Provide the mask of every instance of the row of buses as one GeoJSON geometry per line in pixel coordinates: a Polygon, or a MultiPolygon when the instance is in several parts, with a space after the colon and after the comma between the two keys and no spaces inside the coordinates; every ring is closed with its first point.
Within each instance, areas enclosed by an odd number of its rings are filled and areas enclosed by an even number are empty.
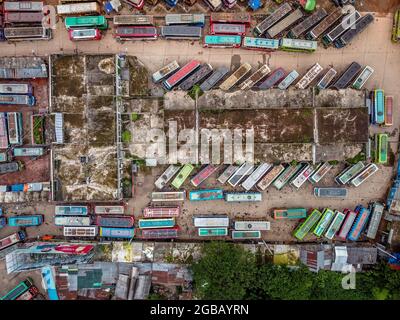
{"type": "Polygon", "coordinates": [[[370,97],[369,101],[370,101],[369,107],[370,120],[372,124],[383,126],[393,126],[393,96],[386,96],[383,89],[375,89],[370,92],[370,97]]]}
{"type": "Polygon", "coordinates": [[[22,113],[20,112],[0,112],[0,149],[7,149],[10,145],[13,146],[21,145],[22,143],[23,134],[22,113]]]}
{"type": "Polygon", "coordinates": [[[375,202],[367,208],[360,205],[356,207],[354,211],[346,209],[342,212],[325,208],[322,212],[317,209],[314,209],[303,222],[298,225],[294,232],[294,236],[299,240],[303,240],[307,234],[311,232],[314,236],[319,237],[324,236],[327,240],[332,240],[335,238],[342,241],[350,240],[351,241],[355,241],[359,240],[364,231],[366,237],[372,240],[375,239],[383,213],[384,207],[381,203],[375,202]]]}
{"type": "Polygon", "coordinates": [[[37,287],[33,284],[33,280],[30,278],[26,278],[26,279],[22,281],[16,286],[6,294],[4,296],[0,297],[0,300],[33,300],[39,295],[41,295],[37,287]]]}

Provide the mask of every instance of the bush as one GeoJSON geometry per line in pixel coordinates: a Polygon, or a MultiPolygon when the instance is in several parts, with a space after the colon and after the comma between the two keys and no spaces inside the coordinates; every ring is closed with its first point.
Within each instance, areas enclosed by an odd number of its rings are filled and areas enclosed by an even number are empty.
{"type": "Polygon", "coordinates": [[[132,135],[130,131],[126,130],[123,132],[122,133],[122,141],[125,143],[127,143],[131,142],[132,135]]]}

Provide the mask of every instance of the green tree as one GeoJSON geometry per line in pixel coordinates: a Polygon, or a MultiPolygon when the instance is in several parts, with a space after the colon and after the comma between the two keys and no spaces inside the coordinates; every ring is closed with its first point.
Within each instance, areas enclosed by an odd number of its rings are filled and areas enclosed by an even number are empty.
{"type": "Polygon", "coordinates": [[[256,269],[255,258],[253,254],[245,250],[240,246],[234,244],[223,242],[213,242],[204,244],[202,251],[202,258],[197,262],[192,265],[193,274],[196,290],[196,294],[203,299],[224,299],[235,300],[246,299],[249,295],[248,291],[252,288],[254,278],[256,274],[256,269]]]}

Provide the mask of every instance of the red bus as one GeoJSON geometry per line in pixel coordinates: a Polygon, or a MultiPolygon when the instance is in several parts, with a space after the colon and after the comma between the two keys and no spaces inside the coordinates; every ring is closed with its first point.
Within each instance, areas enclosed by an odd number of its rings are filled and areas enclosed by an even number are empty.
{"type": "Polygon", "coordinates": [[[68,29],[69,39],[72,41],[93,40],[100,40],[102,36],[100,30],[98,29],[70,29],[69,31],[68,29]]]}
{"type": "Polygon", "coordinates": [[[205,167],[197,174],[191,179],[191,183],[196,187],[197,187],[205,180],[215,172],[217,171],[220,166],[218,165],[214,165],[210,164],[205,167]]]}
{"type": "Polygon", "coordinates": [[[174,87],[180,83],[191,74],[198,68],[199,68],[201,64],[198,60],[192,60],[189,62],[181,68],[174,74],[167,79],[163,83],[164,88],[168,90],[172,90],[174,87]]]}
{"type": "Polygon", "coordinates": [[[386,96],[385,99],[386,99],[385,104],[385,116],[384,125],[387,126],[392,126],[393,124],[393,96],[386,96]]]}
{"type": "Polygon", "coordinates": [[[147,239],[162,239],[177,238],[178,236],[179,226],[176,226],[172,228],[165,228],[145,229],[141,230],[141,234],[140,238],[147,239]]]}
{"type": "Polygon", "coordinates": [[[158,36],[156,27],[150,26],[118,26],[116,29],[114,37],[121,39],[129,39],[136,40],[134,39],[141,40],[143,39],[148,40],[156,40],[158,36]]]}
{"type": "Polygon", "coordinates": [[[147,218],[156,218],[171,217],[175,217],[179,216],[180,212],[180,208],[179,206],[176,206],[172,207],[145,207],[143,211],[144,217],[147,218]]]}

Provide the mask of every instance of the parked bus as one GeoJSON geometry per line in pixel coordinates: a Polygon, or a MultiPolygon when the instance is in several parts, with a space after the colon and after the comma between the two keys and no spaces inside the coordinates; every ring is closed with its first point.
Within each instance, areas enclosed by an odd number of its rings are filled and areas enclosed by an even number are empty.
{"type": "Polygon", "coordinates": [[[155,23],[154,22],[153,16],[149,15],[144,15],[133,14],[129,15],[115,15],[113,18],[113,25],[117,26],[122,25],[136,25],[147,26],[151,26],[155,23]]]}
{"type": "Polygon", "coordinates": [[[298,21],[303,18],[304,15],[300,8],[298,8],[292,12],[287,16],[270,28],[266,31],[266,37],[269,38],[274,38],[283,32],[291,26],[298,21]]]}
{"type": "Polygon", "coordinates": [[[91,225],[91,221],[90,217],[86,216],[55,216],[54,220],[54,224],[57,226],[89,226],[91,225]]]}
{"type": "Polygon", "coordinates": [[[165,17],[165,23],[167,26],[172,25],[190,25],[199,26],[203,27],[205,23],[205,15],[203,14],[166,14],[165,17]]]}
{"type": "Polygon", "coordinates": [[[132,216],[123,216],[106,215],[102,216],[97,216],[95,222],[95,224],[101,227],[108,227],[127,228],[132,228],[134,225],[134,217],[132,216]]]}
{"type": "Polygon", "coordinates": [[[51,38],[51,29],[47,28],[39,27],[11,27],[9,28],[4,28],[4,35],[7,40],[12,41],[35,40],[50,40],[51,38]]]}
{"type": "Polygon", "coordinates": [[[88,215],[88,208],[87,206],[73,205],[57,205],[59,206],[55,206],[55,215],[65,215],[80,216],[84,216],[88,215]]]}
{"type": "Polygon", "coordinates": [[[370,215],[370,211],[367,209],[363,207],[361,207],[358,213],[358,215],[348,235],[347,239],[352,241],[356,241],[358,240],[368,221],[370,215]]]}
{"type": "Polygon", "coordinates": [[[200,67],[201,63],[196,60],[192,60],[189,62],[172,75],[167,78],[163,83],[164,88],[168,90],[172,90],[174,87],[178,85],[191,74],[200,67]]]}
{"type": "Polygon", "coordinates": [[[339,78],[332,86],[332,88],[340,89],[344,89],[348,87],[353,79],[354,79],[361,70],[362,67],[356,62],[352,62],[350,65],[339,78]]]}
{"type": "Polygon", "coordinates": [[[204,0],[207,5],[209,6],[212,11],[219,11],[217,10],[221,9],[222,5],[222,0],[204,0]]]}
{"type": "Polygon", "coordinates": [[[309,181],[314,184],[319,182],[333,166],[334,165],[329,164],[329,162],[323,162],[325,163],[321,163],[316,169],[314,173],[310,176],[309,181]]]}
{"type": "Polygon", "coordinates": [[[373,15],[369,13],[357,20],[354,26],[346,31],[338,38],[334,41],[334,44],[336,48],[342,48],[349,44],[354,38],[368,27],[374,20],[374,19],[373,15]]]}
{"type": "Polygon", "coordinates": [[[223,79],[225,75],[229,73],[229,69],[226,67],[220,67],[216,69],[215,69],[209,78],[208,78],[200,85],[200,89],[204,92],[209,90],[213,88],[219,81],[223,79]]]}
{"type": "Polygon", "coordinates": [[[332,30],[326,34],[322,37],[322,41],[326,46],[332,43],[338,38],[347,30],[353,27],[358,19],[361,17],[360,13],[357,11],[352,11],[342,19],[342,21],[332,30]]]}
{"type": "Polygon", "coordinates": [[[193,177],[190,181],[191,182],[193,186],[197,187],[215,172],[217,171],[220,166],[218,165],[208,164],[210,165],[205,166],[200,172],[193,177]]]}
{"type": "Polygon", "coordinates": [[[374,108],[373,112],[374,116],[373,116],[375,125],[376,124],[384,124],[385,98],[384,91],[381,89],[378,89],[374,90],[374,108]]]}
{"type": "Polygon", "coordinates": [[[300,79],[296,85],[297,88],[300,89],[305,89],[316,79],[318,75],[322,72],[323,68],[319,63],[316,63],[310,68],[304,76],[300,79]]]}
{"type": "Polygon", "coordinates": [[[31,278],[28,278],[23,281],[22,281],[10,291],[7,294],[0,298],[0,300],[16,300],[22,295],[26,292],[33,286],[33,282],[31,278]]]}
{"type": "Polygon", "coordinates": [[[66,237],[96,237],[98,232],[97,226],[64,226],[63,229],[63,235],[66,237]]]}
{"type": "Polygon", "coordinates": [[[31,95],[11,94],[7,94],[5,95],[0,95],[0,105],[15,105],[34,106],[35,104],[35,97],[31,95]]]}
{"type": "Polygon", "coordinates": [[[193,40],[200,39],[202,35],[202,27],[192,26],[161,26],[161,36],[167,39],[186,39],[193,40]]]}
{"type": "Polygon", "coordinates": [[[66,17],[64,23],[65,21],[65,26],[67,30],[75,28],[96,28],[100,30],[105,30],[108,28],[108,24],[107,19],[103,16],[79,16],[75,17],[66,17]]]}
{"type": "Polygon", "coordinates": [[[325,9],[322,8],[317,10],[312,14],[294,27],[292,28],[288,34],[289,37],[294,38],[298,38],[304,33],[322,20],[328,15],[325,9]]]}
{"type": "Polygon", "coordinates": [[[229,227],[229,217],[225,215],[207,215],[203,216],[194,216],[193,218],[193,222],[195,227],[229,227]]]}
{"type": "Polygon", "coordinates": [[[39,295],[39,291],[37,287],[33,285],[31,287],[16,299],[17,300],[32,300],[39,295]]]}
{"type": "Polygon", "coordinates": [[[278,87],[279,89],[284,90],[288,89],[290,85],[294,83],[295,80],[299,77],[299,73],[295,70],[293,70],[279,83],[278,87]]]}
{"type": "Polygon", "coordinates": [[[100,5],[96,2],[88,2],[86,3],[78,3],[64,4],[58,5],[56,6],[58,15],[74,15],[95,14],[99,14],[101,13],[101,9],[100,5]]]}
{"type": "Polygon", "coordinates": [[[289,165],[277,178],[273,183],[273,185],[276,189],[281,190],[293,177],[298,172],[303,168],[304,164],[300,163],[299,164],[293,165],[289,165]]]}
{"type": "Polygon", "coordinates": [[[330,68],[321,79],[318,83],[317,86],[318,89],[321,90],[327,89],[330,84],[333,80],[337,74],[337,72],[334,68],[330,68]]]}
{"type": "Polygon", "coordinates": [[[376,164],[369,164],[352,180],[351,180],[350,184],[356,187],[360,186],[363,182],[364,182],[375,173],[378,171],[378,166],[377,168],[376,164]]]}
{"type": "Polygon", "coordinates": [[[320,219],[322,215],[322,213],[316,209],[314,209],[304,222],[300,223],[299,226],[295,229],[294,236],[296,238],[299,240],[303,240],[304,238],[311,230],[317,223],[320,219]]]}
{"type": "Polygon", "coordinates": [[[179,228],[180,227],[176,226],[172,228],[165,228],[145,229],[141,230],[140,234],[140,238],[147,239],[169,239],[178,238],[178,234],[179,228]]]}
{"type": "Polygon", "coordinates": [[[143,214],[145,218],[161,218],[172,217],[176,217],[180,215],[180,207],[178,206],[174,206],[172,207],[145,207],[143,211],[143,214]]]}
{"type": "Polygon", "coordinates": [[[244,63],[231,75],[219,86],[220,89],[226,91],[230,90],[233,86],[234,86],[246,75],[250,72],[252,67],[249,63],[244,63]]]}
{"type": "Polygon", "coordinates": [[[250,220],[252,221],[235,221],[234,225],[234,229],[240,231],[269,231],[270,229],[270,222],[268,221],[254,221],[250,220]]]}
{"type": "Polygon", "coordinates": [[[123,205],[96,205],[94,209],[94,213],[97,214],[117,214],[121,215],[124,214],[125,209],[123,205]]]}
{"type": "Polygon", "coordinates": [[[340,19],[343,15],[342,8],[338,8],[334,9],[329,15],[315,26],[311,31],[306,34],[306,38],[311,40],[315,40],[320,37],[323,33],[340,19]]]}
{"type": "Polygon", "coordinates": [[[228,180],[239,168],[239,166],[235,165],[229,165],[224,171],[218,178],[217,180],[222,184],[225,184],[228,180]]]}
{"type": "Polygon", "coordinates": [[[161,189],[165,186],[167,185],[167,184],[172,178],[179,170],[182,167],[178,165],[170,165],[164,172],[155,182],[155,184],[156,188],[161,189]]]}
{"type": "Polygon", "coordinates": [[[345,241],[350,230],[358,214],[353,211],[346,209],[345,208],[344,213],[346,216],[340,229],[337,235],[337,238],[343,241],[345,241]]]}
{"type": "Polygon", "coordinates": [[[239,85],[240,89],[242,90],[246,90],[250,89],[255,85],[268,74],[269,74],[271,70],[269,68],[267,64],[264,64],[248,78],[243,82],[239,85]]]}
{"type": "Polygon", "coordinates": [[[384,125],[387,126],[392,126],[393,124],[393,96],[386,96],[385,99],[385,118],[384,125]]]}
{"type": "Polygon", "coordinates": [[[189,200],[192,201],[196,201],[215,200],[224,199],[223,189],[205,189],[203,190],[193,190],[189,192],[189,200]]]}
{"type": "Polygon", "coordinates": [[[365,166],[363,162],[361,161],[359,161],[359,162],[355,164],[345,168],[339,175],[335,177],[335,181],[339,184],[345,185],[346,184],[350,182],[365,166]]]}
{"type": "Polygon", "coordinates": [[[198,231],[198,236],[226,236],[228,235],[228,231],[227,228],[214,228],[210,227],[208,228],[199,228],[198,231]]]}
{"type": "Polygon", "coordinates": [[[382,217],[384,208],[383,204],[382,204],[378,202],[374,202],[372,206],[372,210],[371,217],[368,227],[366,237],[372,239],[373,241],[376,237],[377,233],[382,217]]]}
{"type": "Polygon", "coordinates": [[[330,187],[315,187],[314,190],[314,196],[324,198],[343,198],[347,197],[348,192],[346,188],[330,187]]]}
{"type": "Polygon", "coordinates": [[[388,136],[389,135],[380,133],[381,134],[377,134],[375,139],[377,147],[376,150],[376,159],[377,163],[382,164],[386,164],[388,160],[388,136]]]}
{"type": "Polygon", "coordinates": [[[100,232],[99,233],[100,237],[110,238],[125,239],[130,239],[134,238],[135,234],[135,229],[133,228],[117,228],[105,227],[101,227],[99,228],[100,232]]]}
{"type": "Polygon", "coordinates": [[[184,191],[176,191],[174,192],[152,192],[151,196],[151,200],[154,202],[159,202],[180,201],[184,201],[186,197],[186,192],[184,191]]]}
{"type": "Polygon", "coordinates": [[[334,213],[331,209],[327,208],[323,211],[321,218],[315,227],[312,233],[318,237],[320,237],[322,234],[326,229],[328,227],[334,216],[334,213]]]}
{"type": "Polygon", "coordinates": [[[282,68],[278,68],[271,73],[270,73],[268,77],[258,85],[258,88],[262,90],[265,90],[270,89],[281,82],[286,76],[286,73],[284,69],[282,68]]]}
{"type": "Polygon", "coordinates": [[[16,232],[4,238],[0,239],[0,251],[5,249],[15,244],[25,240],[26,239],[26,235],[25,232],[21,231],[16,232]]]}
{"type": "Polygon", "coordinates": [[[330,240],[334,239],[333,238],[339,230],[345,218],[345,214],[336,210],[335,213],[335,215],[330,225],[325,233],[325,237],[330,240]]]}
{"type": "Polygon", "coordinates": [[[18,162],[7,162],[5,163],[1,163],[0,166],[0,174],[16,172],[20,170],[20,166],[18,162]]]}
{"type": "Polygon", "coordinates": [[[273,165],[271,164],[266,163],[262,163],[254,170],[252,174],[250,174],[248,178],[242,183],[242,187],[247,191],[248,191],[253,188],[256,184],[267,172],[267,171],[271,169],[273,165]]]}
{"type": "Polygon", "coordinates": [[[274,209],[273,212],[273,216],[275,220],[286,219],[302,219],[307,217],[307,210],[304,208],[290,208],[286,209],[274,209]]]}
{"type": "Polygon", "coordinates": [[[32,85],[27,83],[3,83],[1,84],[0,85],[0,94],[19,94],[32,95],[33,91],[32,89],[32,85]]]}
{"type": "Polygon", "coordinates": [[[69,39],[72,41],[76,41],[93,40],[100,40],[102,36],[100,30],[98,29],[71,29],[68,31],[69,35],[69,39]]]}
{"type": "Polygon", "coordinates": [[[203,45],[204,47],[213,48],[239,48],[241,45],[241,36],[235,35],[205,35],[204,39],[204,43],[203,45]]]}
{"type": "Polygon", "coordinates": [[[212,23],[210,27],[210,33],[213,35],[223,34],[232,35],[237,35],[241,36],[246,34],[246,25],[244,24],[231,24],[223,23],[212,23]]]}
{"type": "Polygon", "coordinates": [[[213,68],[210,64],[203,64],[203,65],[186,79],[184,80],[180,86],[180,89],[186,91],[190,90],[192,87],[208,77],[212,72],[213,68]]]}
{"type": "Polygon", "coordinates": [[[251,21],[251,17],[249,13],[245,12],[217,12],[219,13],[212,12],[210,16],[210,22],[211,24],[216,23],[237,23],[244,24],[248,26],[250,26],[251,21]]]}
{"type": "Polygon", "coordinates": [[[236,187],[244,178],[246,175],[250,174],[254,167],[254,165],[249,163],[246,163],[246,162],[242,164],[228,180],[228,182],[232,187],[236,187]]]}
{"type": "Polygon", "coordinates": [[[254,37],[244,37],[243,40],[243,48],[248,49],[253,49],[265,51],[270,51],[279,49],[279,40],[275,39],[258,38],[254,37]]]}
{"type": "Polygon", "coordinates": [[[262,193],[260,192],[226,192],[225,195],[225,201],[230,202],[255,202],[262,201],[262,193]]]}
{"type": "Polygon", "coordinates": [[[308,180],[310,176],[314,171],[314,166],[310,164],[307,164],[304,168],[300,170],[298,174],[294,177],[290,183],[293,186],[298,189],[308,180]]]}
{"type": "Polygon", "coordinates": [[[9,144],[14,145],[21,145],[22,143],[23,126],[22,125],[22,113],[18,112],[7,112],[7,120],[8,136],[9,144]]]}
{"type": "Polygon", "coordinates": [[[274,166],[259,182],[258,181],[257,188],[263,191],[273,182],[274,182],[277,177],[285,170],[285,167],[283,165],[279,164],[280,165],[274,166]]]}
{"type": "Polygon", "coordinates": [[[318,45],[316,41],[297,39],[282,38],[280,41],[280,49],[284,51],[297,52],[312,52],[316,51],[318,45]]]}
{"type": "Polygon", "coordinates": [[[21,12],[33,12],[38,11],[42,12],[43,10],[43,6],[44,6],[43,2],[33,1],[18,1],[14,2],[8,1],[4,1],[3,4],[3,12],[10,12],[14,11],[21,12]]]}
{"type": "Polygon", "coordinates": [[[156,40],[157,38],[157,31],[156,27],[148,26],[119,26],[115,29],[115,33],[114,36],[119,39],[124,40],[156,40]]]}
{"type": "Polygon", "coordinates": [[[41,12],[5,12],[4,15],[4,24],[12,24],[10,25],[19,24],[37,24],[41,23],[44,17],[43,13],[41,12]]]}
{"type": "Polygon", "coordinates": [[[42,224],[43,222],[43,215],[29,215],[25,216],[17,216],[9,217],[7,218],[7,222],[8,226],[13,227],[23,227],[38,226],[42,224]]]}
{"type": "Polygon", "coordinates": [[[268,15],[266,19],[265,19],[255,27],[253,31],[256,37],[257,36],[261,36],[269,29],[275,24],[282,19],[292,11],[292,8],[290,4],[285,2],[269,15],[268,15]]]}
{"type": "Polygon", "coordinates": [[[232,239],[235,240],[255,239],[260,239],[261,237],[261,232],[259,231],[237,231],[233,230],[232,233],[232,239]]]}
{"type": "Polygon", "coordinates": [[[392,42],[393,42],[397,43],[400,39],[400,9],[398,9],[395,13],[393,22],[392,35],[392,42]]]}
{"type": "Polygon", "coordinates": [[[180,67],[177,61],[175,60],[160,69],[154,73],[153,72],[152,79],[154,83],[158,83],[167,77],[171,75],[179,69],[180,67]]]}
{"type": "Polygon", "coordinates": [[[179,189],[185,181],[189,176],[194,169],[194,166],[190,164],[185,164],[182,168],[178,174],[171,183],[171,184],[174,188],[179,189]]]}

